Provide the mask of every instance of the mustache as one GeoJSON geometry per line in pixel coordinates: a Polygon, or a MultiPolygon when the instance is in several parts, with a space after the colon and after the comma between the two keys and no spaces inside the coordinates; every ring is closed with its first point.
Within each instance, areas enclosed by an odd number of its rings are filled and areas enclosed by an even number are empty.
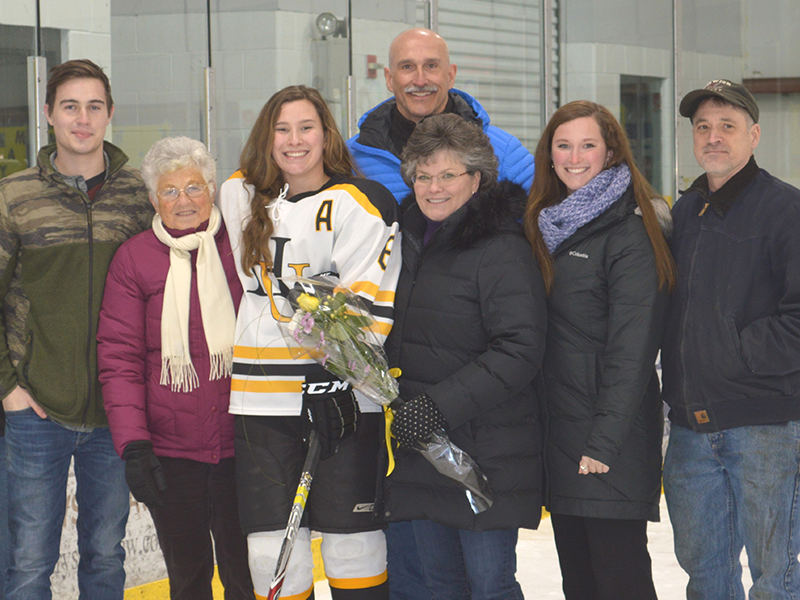
{"type": "Polygon", "coordinates": [[[434,93],[438,91],[438,86],[431,84],[423,86],[417,86],[412,84],[405,87],[403,91],[406,93],[434,93]]]}

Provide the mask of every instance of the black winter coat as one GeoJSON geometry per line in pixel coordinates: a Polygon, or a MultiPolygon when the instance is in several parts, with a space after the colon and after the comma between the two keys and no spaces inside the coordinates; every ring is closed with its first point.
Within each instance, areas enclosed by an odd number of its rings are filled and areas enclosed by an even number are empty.
{"type": "MultiPolygon", "coordinates": [[[[663,412],[655,363],[662,336],[667,304],[667,293],[659,291],[654,252],[641,217],[635,214],[636,202],[630,186],[620,199],[599,216],[579,229],[554,252],[555,277],[548,303],[547,349],[543,369],[546,393],[548,431],[545,450],[548,482],[547,507],[553,513],[585,517],[659,520],[663,412]],[[610,467],[607,474],[579,475],[579,461],[584,454],[610,467]]],[[[663,219],[669,220],[667,204],[660,200],[663,219]]]]}
{"type": "Polygon", "coordinates": [[[542,476],[540,402],[532,384],[543,359],[546,323],[546,302],[542,277],[518,223],[527,197],[520,185],[501,181],[482,190],[448,218],[423,249],[421,241],[427,224],[412,195],[405,199],[403,221],[403,265],[396,294],[395,323],[386,345],[391,366],[401,367],[401,397],[408,399],[427,392],[447,419],[450,439],[473,458],[486,474],[496,500],[489,510],[474,516],[463,489],[437,472],[418,452],[403,450],[395,452],[396,468],[387,480],[386,519],[391,520],[429,519],[447,526],[477,531],[523,527],[536,528],[540,520],[542,476]]]}

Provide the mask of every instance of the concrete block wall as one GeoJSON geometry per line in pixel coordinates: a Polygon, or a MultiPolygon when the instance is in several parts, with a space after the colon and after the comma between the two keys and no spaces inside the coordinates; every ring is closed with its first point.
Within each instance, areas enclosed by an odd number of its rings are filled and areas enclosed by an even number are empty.
{"type": "Polygon", "coordinates": [[[36,22],[36,7],[35,0],[0,0],[0,22],[5,25],[13,25],[34,27],[36,22]]]}

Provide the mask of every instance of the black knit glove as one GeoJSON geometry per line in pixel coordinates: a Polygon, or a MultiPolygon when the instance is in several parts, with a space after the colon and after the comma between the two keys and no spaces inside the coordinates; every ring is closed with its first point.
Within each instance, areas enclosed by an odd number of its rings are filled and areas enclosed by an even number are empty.
{"type": "Polygon", "coordinates": [[[339,443],[356,431],[360,413],[360,408],[350,385],[324,370],[320,370],[307,375],[303,393],[304,434],[306,438],[312,429],[316,431],[321,443],[320,459],[325,459],[336,453],[339,443]]]}
{"type": "Polygon", "coordinates": [[[425,440],[434,431],[448,428],[447,421],[434,402],[427,394],[422,394],[404,403],[396,410],[392,425],[392,432],[402,449],[412,447],[417,440],[425,440]]]}
{"type": "Polygon", "coordinates": [[[166,490],[166,481],[159,460],[154,454],[152,442],[145,440],[135,440],[126,445],[122,457],[126,462],[125,474],[127,483],[134,498],[148,506],[163,506],[162,492],[166,490]]]}

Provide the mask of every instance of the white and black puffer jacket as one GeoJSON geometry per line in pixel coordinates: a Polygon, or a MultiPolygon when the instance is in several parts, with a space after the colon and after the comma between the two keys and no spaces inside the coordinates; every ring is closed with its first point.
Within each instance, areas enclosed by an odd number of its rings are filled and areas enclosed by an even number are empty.
{"type": "Polygon", "coordinates": [[[534,385],[543,359],[546,322],[546,298],[541,274],[519,224],[527,196],[521,186],[505,181],[485,187],[446,220],[425,246],[421,243],[427,224],[412,194],[403,201],[403,265],[396,295],[395,324],[386,345],[391,366],[401,367],[401,397],[409,399],[426,392],[447,419],[450,439],[472,457],[487,475],[495,499],[493,507],[478,515],[473,514],[463,490],[437,472],[418,452],[403,450],[395,452],[396,468],[386,481],[385,517],[389,520],[427,519],[452,527],[477,531],[539,526],[542,496],[542,428],[540,418],[540,397],[534,385]]]}

